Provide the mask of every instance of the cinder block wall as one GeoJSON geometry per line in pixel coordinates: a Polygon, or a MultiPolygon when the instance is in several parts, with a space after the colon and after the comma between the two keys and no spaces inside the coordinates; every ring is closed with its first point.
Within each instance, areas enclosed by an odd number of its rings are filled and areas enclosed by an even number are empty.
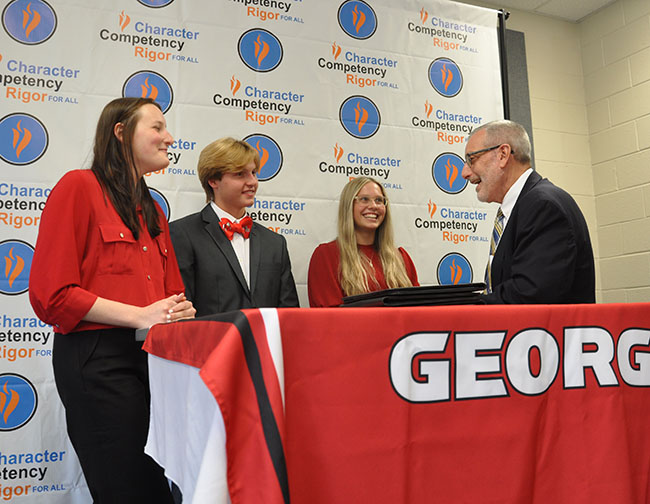
{"type": "Polygon", "coordinates": [[[601,300],[605,302],[650,302],[650,0],[620,0],[579,23],[581,48],[593,175],[599,255],[601,300]]]}

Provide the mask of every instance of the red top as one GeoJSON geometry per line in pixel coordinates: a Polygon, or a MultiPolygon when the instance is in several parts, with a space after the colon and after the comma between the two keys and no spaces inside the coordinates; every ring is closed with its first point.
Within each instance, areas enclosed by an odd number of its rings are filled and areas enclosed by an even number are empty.
{"type": "Polygon", "coordinates": [[[183,292],[184,288],[169,235],[168,224],[159,208],[161,234],[152,240],[140,213],[141,230],[139,239],[135,240],[132,233],[122,221],[112,204],[104,194],[94,174],[89,170],[75,170],[65,174],[51,192],[41,218],[39,233],[31,268],[29,286],[29,298],[35,313],[43,321],[54,326],[54,331],[60,333],[112,327],[108,325],[81,321],[99,297],[137,306],[145,306],[163,298],[183,292]]]}
{"type": "MultiPolygon", "coordinates": [[[[320,244],[315,250],[311,257],[308,274],[308,294],[311,307],[332,307],[341,305],[344,294],[341,287],[339,277],[340,253],[336,239],[328,243],[320,244]]],[[[384,275],[382,264],[380,258],[373,245],[359,245],[359,251],[370,259],[375,271],[376,283],[370,278],[368,279],[370,292],[381,290],[388,288],[384,275]]],[[[402,256],[408,277],[414,286],[419,286],[416,269],[410,257],[404,249],[400,247],[399,251],[402,256]]]]}

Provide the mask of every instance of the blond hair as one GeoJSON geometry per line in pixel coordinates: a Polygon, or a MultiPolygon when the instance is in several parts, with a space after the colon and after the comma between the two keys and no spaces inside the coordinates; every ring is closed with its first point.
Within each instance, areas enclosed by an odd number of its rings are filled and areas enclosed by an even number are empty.
{"type": "Polygon", "coordinates": [[[200,153],[198,164],[198,176],[202,186],[206,194],[206,201],[209,202],[214,198],[213,190],[209,183],[212,180],[221,180],[224,173],[238,173],[247,165],[253,161],[259,172],[260,160],[258,151],[246,142],[229,137],[225,137],[214,141],[206,146],[200,153]]]}
{"type": "Polygon", "coordinates": [[[353,208],[356,196],[366,184],[373,183],[377,185],[386,199],[385,217],[375,234],[374,247],[380,258],[387,286],[392,288],[413,286],[407,274],[403,258],[401,254],[394,245],[390,206],[383,187],[380,183],[369,177],[357,177],[348,182],[341,192],[338,215],[338,233],[337,242],[340,253],[340,283],[345,296],[349,296],[369,292],[369,276],[376,282],[376,278],[370,260],[359,251],[355,232],[353,208]]]}

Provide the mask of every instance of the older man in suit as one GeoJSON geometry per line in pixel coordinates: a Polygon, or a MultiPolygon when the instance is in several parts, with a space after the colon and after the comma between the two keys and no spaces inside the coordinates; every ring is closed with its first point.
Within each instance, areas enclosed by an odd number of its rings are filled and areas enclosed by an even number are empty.
{"type": "Polygon", "coordinates": [[[193,302],[197,316],[255,307],[298,307],[298,299],[285,238],[254,222],[246,213],[246,208],[253,204],[258,185],[259,156],[256,150],[245,142],[229,138],[221,138],[205,147],[199,156],[198,173],[208,203],[201,211],[170,223],[170,232],[186,291],[186,297],[193,302]]]}
{"type": "Polygon", "coordinates": [[[528,135],[522,125],[506,120],[488,123],[474,130],[467,141],[463,177],[475,185],[478,199],[484,202],[497,202],[501,204],[495,222],[486,274],[487,292],[483,299],[490,304],[513,303],[593,303],[595,299],[595,284],[594,261],[588,229],[581,211],[571,196],[534,171],[531,166],[531,147],[528,135]]]}

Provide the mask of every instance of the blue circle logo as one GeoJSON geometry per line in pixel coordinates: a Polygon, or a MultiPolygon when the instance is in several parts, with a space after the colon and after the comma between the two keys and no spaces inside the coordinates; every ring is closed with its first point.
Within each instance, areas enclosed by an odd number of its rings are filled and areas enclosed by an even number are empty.
{"type": "Polygon", "coordinates": [[[238,49],[239,55],[244,64],[252,70],[258,72],[268,72],[273,70],[278,67],[283,58],[283,49],[280,41],[275,35],[268,31],[263,29],[251,29],[243,34],[240,38],[238,44],[238,49]]]}
{"type": "Polygon", "coordinates": [[[41,158],[47,149],[49,142],[48,132],[42,122],[34,116],[23,113],[16,113],[5,116],[0,120],[0,158],[8,163],[16,165],[26,165],[34,162],[41,158]]]}
{"type": "Polygon", "coordinates": [[[377,17],[373,9],[366,2],[359,0],[348,0],[339,6],[338,17],[338,21],[341,28],[346,34],[355,39],[367,39],[373,35],[377,28],[377,17]]]}
{"type": "Polygon", "coordinates": [[[372,137],[379,129],[381,121],[380,113],[377,107],[370,99],[363,96],[353,96],[346,99],[341,106],[339,114],[341,123],[346,131],[354,137],[364,139],[372,137]]]}
{"type": "Polygon", "coordinates": [[[439,285],[450,285],[467,284],[472,282],[473,274],[471,266],[468,260],[462,255],[458,253],[450,253],[443,257],[439,263],[437,269],[437,277],[439,285]]]}
{"type": "Polygon", "coordinates": [[[55,12],[51,6],[46,2],[42,0],[15,0],[7,5],[4,10],[2,16],[2,22],[5,30],[10,37],[20,43],[28,45],[34,45],[42,43],[49,39],[54,33],[57,27],[57,17],[55,12]]]}
{"type": "Polygon", "coordinates": [[[0,243],[0,260],[5,267],[0,271],[0,293],[8,295],[16,295],[24,293],[28,290],[29,276],[34,252],[34,248],[27,243],[19,240],[7,240],[0,243]]]}
{"type": "Polygon", "coordinates": [[[123,97],[150,98],[157,102],[161,108],[163,113],[167,112],[171,106],[173,101],[173,91],[171,86],[167,80],[161,75],[155,72],[149,71],[141,71],[133,74],[127,79],[123,87],[122,93],[123,97]]]}
{"type": "Polygon", "coordinates": [[[430,64],[428,72],[430,83],[438,93],[445,97],[454,97],[460,92],[463,86],[463,78],[459,67],[451,60],[447,58],[438,58],[430,64]]]}
{"type": "Polygon", "coordinates": [[[260,134],[252,134],[243,140],[258,151],[260,159],[260,167],[258,175],[258,180],[265,181],[272,179],[280,172],[283,162],[283,154],[278,144],[275,140],[268,136],[260,134]]]}
{"type": "Polygon", "coordinates": [[[138,0],[139,3],[147,7],[155,8],[159,8],[164,7],[172,3],[175,0],[138,0]]]}
{"type": "Polygon", "coordinates": [[[453,153],[442,153],[434,161],[432,167],[432,174],[435,184],[444,192],[450,194],[457,194],[464,190],[467,185],[468,181],[462,177],[462,170],[465,162],[457,155],[453,153]]]}
{"type": "Polygon", "coordinates": [[[155,202],[159,204],[167,221],[169,222],[171,214],[170,206],[168,201],[163,194],[159,191],[153,188],[149,187],[149,191],[151,195],[155,202]]]}
{"type": "Polygon", "coordinates": [[[11,373],[0,374],[0,431],[11,431],[20,428],[30,421],[36,411],[38,400],[36,390],[32,383],[23,376],[11,373]]]}

